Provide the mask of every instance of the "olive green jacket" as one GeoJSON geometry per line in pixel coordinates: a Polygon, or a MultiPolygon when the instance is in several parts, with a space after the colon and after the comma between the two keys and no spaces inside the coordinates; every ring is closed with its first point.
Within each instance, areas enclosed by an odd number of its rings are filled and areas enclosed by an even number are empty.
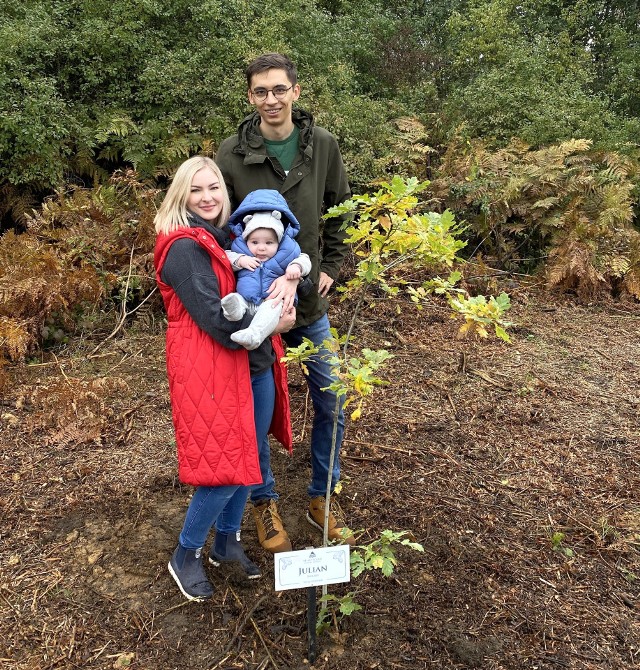
{"type": "Polygon", "coordinates": [[[300,231],[296,240],[303,251],[309,255],[312,265],[310,276],[315,288],[306,296],[299,296],[296,326],[303,326],[314,322],[327,312],[329,302],[317,293],[319,272],[324,272],[336,281],[347,251],[344,241],[346,234],[340,230],[344,219],[339,218],[322,221],[321,217],[327,208],[339,204],[349,197],[350,191],[345,169],[336,139],[325,129],[315,126],[311,114],[296,108],[292,113],[293,122],[300,128],[299,152],[286,176],[278,160],[267,155],[263,137],[259,130],[260,116],[255,111],[241,123],[237,134],[221,142],[215,161],[222,171],[233,209],[252,191],[258,189],[275,189],[284,196],[300,224],[300,231]]]}

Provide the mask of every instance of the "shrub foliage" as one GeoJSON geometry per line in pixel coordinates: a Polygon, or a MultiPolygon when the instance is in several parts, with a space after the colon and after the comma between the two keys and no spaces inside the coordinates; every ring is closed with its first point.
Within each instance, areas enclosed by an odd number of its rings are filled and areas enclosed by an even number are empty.
{"type": "Polygon", "coordinates": [[[587,2],[532,0],[439,0],[397,3],[389,0],[321,0],[305,4],[290,0],[148,0],[135,4],[121,0],[0,0],[0,219],[4,229],[20,224],[23,234],[7,233],[0,240],[0,357],[14,361],[86,323],[86,313],[143,297],[151,285],[152,222],[159,185],[185,157],[199,152],[211,155],[249,109],[243,72],[248,60],[265,51],[284,51],[297,63],[302,87],[301,104],[338,137],[356,194],[366,192],[395,175],[433,181],[431,209],[451,209],[457,221],[467,222],[468,250],[478,249],[507,268],[531,270],[544,260],[547,285],[575,290],[584,300],[603,292],[640,297],[640,244],[633,219],[640,183],[637,139],[640,132],[640,53],[637,47],[638,5],[622,0],[587,2]]]}
{"type": "Polygon", "coordinates": [[[526,0],[437,0],[399,3],[388,0],[324,1],[301,3],[290,0],[149,0],[133,4],[124,0],[11,0],[0,0],[0,211],[5,223],[21,221],[43,194],[70,182],[89,186],[95,179],[105,184],[114,169],[133,167],[145,178],[168,173],[188,155],[217,146],[248,110],[243,69],[252,57],[269,50],[287,52],[298,65],[302,87],[301,103],[338,136],[357,190],[365,190],[383,163],[394,161],[388,149],[396,133],[394,118],[416,115],[428,128],[434,146],[447,141],[454,128],[463,125],[468,134],[504,146],[514,134],[535,147],[577,137],[591,138],[598,149],[629,149],[640,133],[640,58],[637,46],[638,6],[625,0],[586,2],[526,0]]]}

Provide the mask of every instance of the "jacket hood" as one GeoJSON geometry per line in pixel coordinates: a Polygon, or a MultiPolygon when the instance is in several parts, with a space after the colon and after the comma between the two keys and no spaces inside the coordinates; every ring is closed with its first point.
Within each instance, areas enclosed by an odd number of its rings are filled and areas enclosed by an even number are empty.
{"type": "MultiPolygon", "coordinates": [[[[254,111],[241,122],[238,131],[238,146],[243,153],[247,148],[256,149],[262,146],[264,142],[264,138],[259,129],[261,119],[258,112],[254,111]]],[[[299,108],[292,109],[292,119],[294,123],[300,130],[300,140],[302,151],[311,143],[315,121],[311,113],[299,108]]]]}
{"type": "Polygon", "coordinates": [[[243,236],[244,228],[243,218],[248,214],[255,214],[259,212],[268,212],[279,211],[282,215],[282,222],[285,227],[284,234],[293,238],[298,235],[300,229],[300,225],[297,219],[289,207],[284,197],[277,191],[273,189],[258,189],[249,193],[230,217],[228,224],[235,236],[239,237],[243,236]]]}

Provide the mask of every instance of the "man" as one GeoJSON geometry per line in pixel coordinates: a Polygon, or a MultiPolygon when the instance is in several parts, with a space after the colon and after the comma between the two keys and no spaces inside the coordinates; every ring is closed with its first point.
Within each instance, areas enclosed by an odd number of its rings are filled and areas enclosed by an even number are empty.
{"type": "MultiPolygon", "coordinates": [[[[304,336],[318,345],[330,337],[327,294],[337,277],[347,251],[344,232],[340,231],[342,218],[320,221],[324,211],[348,198],[350,191],[342,158],[335,138],[326,130],[316,126],[310,113],[293,107],[300,94],[296,68],[287,56],[268,52],[251,62],[246,71],[249,101],[256,110],[241,123],[237,134],[223,141],[215,159],[223,175],[234,207],[252,191],[258,189],[275,189],[283,195],[301,225],[297,240],[303,252],[309,255],[312,265],[310,276],[315,288],[308,294],[298,298],[296,327],[282,336],[290,346],[299,346],[304,336]]],[[[306,520],[322,531],[324,523],[325,499],[337,396],[326,389],[335,378],[333,369],[324,358],[325,351],[308,363],[307,380],[314,408],[314,419],[311,437],[312,481],[308,488],[310,499],[306,520]]],[[[275,553],[292,549],[277,508],[277,496],[268,452],[259,454],[263,483],[252,489],[251,498],[260,544],[267,550],[275,553]]],[[[354,544],[353,532],[331,510],[329,522],[329,538],[354,544]]],[[[286,307],[292,305],[297,281],[280,278],[274,284],[270,298],[284,297],[286,307]]],[[[337,449],[331,479],[332,494],[339,479],[340,471],[338,453],[344,430],[342,407],[338,407],[337,449]]]]}

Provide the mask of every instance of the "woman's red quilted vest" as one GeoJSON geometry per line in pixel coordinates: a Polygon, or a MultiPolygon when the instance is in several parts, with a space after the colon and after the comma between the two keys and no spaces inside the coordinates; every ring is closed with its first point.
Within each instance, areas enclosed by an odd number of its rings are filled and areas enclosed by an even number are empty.
{"type": "MultiPolygon", "coordinates": [[[[262,482],[258,459],[248,356],[245,349],[233,350],[220,345],[196,325],[171,287],[161,281],[160,276],[169,247],[177,238],[188,237],[195,241],[209,253],[222,297],[235,290],[235,277],[225,253],[208,232],[201,228],[183,228],[168,235],[158,235],[154,257],[156,277],[168,316],[166,344],[167,371],[177,449],[180,482],[197,486],[250,485],[262,482]]],[[[276,406],[270,432],[291,452],[292,440],[286,370],[280,362],[283,348],[279,337],[273,337],[273,344],[277,359],[274,369],[276,388],[276,406]]]]}

